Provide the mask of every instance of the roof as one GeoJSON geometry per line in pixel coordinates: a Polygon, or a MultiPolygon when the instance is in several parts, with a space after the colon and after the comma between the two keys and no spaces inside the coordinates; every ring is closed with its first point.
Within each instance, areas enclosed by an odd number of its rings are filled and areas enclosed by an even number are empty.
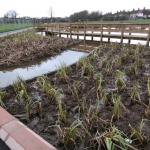
{"type": "Polygon", "coordinates": [[[143,13],[143,15],[150,15],[150,12],[148,10],[144,9],[137,12],[138,13],[143,13]]]}

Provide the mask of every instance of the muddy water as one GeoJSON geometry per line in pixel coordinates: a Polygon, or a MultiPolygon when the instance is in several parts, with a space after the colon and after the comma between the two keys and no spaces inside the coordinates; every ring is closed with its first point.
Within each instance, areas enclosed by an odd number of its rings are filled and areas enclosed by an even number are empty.
{"type": "MultiPolygon", "coordinates": [[[[50,57],[42,59],[40,59],[37,61],[32,62],[24,64],[18,67],[9,67],[2,69],[0,69],[0,88],[3,87],[5,87],[11,84],[17,79],[17,75],[21,76],[24,80],[30,79],[31,78],[36,77],[42,74],[50,72],[56,70],[57,67],[60,66],[61,62],[65,62],[68,66],[69,65],[78,61],[80,57],[81,57],[93,50],[100,45],[100,38],[96,37],[93,38],[93,42],[91,41],[91,37],[86,37],[86,39],[87,41],[71,47],[66,51],[62,53],[62,54],[55,57],[50,57]],[[86,42],[89,41],[90,39],[90,42],[86,42]]],[[[131,40],[131,44],[136,44],[141,43],[139,44],[145,45],[147,41],[131,40]]],[[[119,42],[120,44],[120,39],[111,39],[110,37],[110,42],[119,42]]],[[[103,38],[103,42],[107,42],[108,40],[108,38],[103,38]]],[[[79,39],[83,40],[84,38],[83,36],[79,36],[79,39]]],[[[124,38],[123,43],[128,43],[128,40],[125,40],[124,38]]],[[[62,35],[60,36],[65,38],[68,36],[64,35],[62,35]]],[[[78,37],[76,36],[72,36],[72,38],[76,39],[78,37]]],[[[45,35],[45,33],[37,33],[40,34],[45,35]]],[[[109,32],[104,32],[104,34],[108,33],[109,32]]],[[[113,31],[113,34],[117,34],[119,33],[114,33],[113,31]]],[[[131,35],[135,35],[137,34],[133,34],[131,35]]],[[[97,33],[99,32],[94,32],[97,33]]]]}
{"type": "Polygon", "coordinates": [[[59,55],[55,57],[49,57],[37,60],[33,62],[23,64],[19,66],[12,67],[8,67],[1,69],[0,70],[0,88],[5,87],[11,84],[17,79],[17,75],[21,76],[24,80],[30,79],[49,72],[56,70],[60,65],[63,62],[68,65],[70,65],[73,63],[77,62],[79,59],[81,57],[87,54],[94,49],[99,46],[99,42],[97,43],[86,43],[84,42],[77,45],[70,47],[70,48],[59,55]]]}

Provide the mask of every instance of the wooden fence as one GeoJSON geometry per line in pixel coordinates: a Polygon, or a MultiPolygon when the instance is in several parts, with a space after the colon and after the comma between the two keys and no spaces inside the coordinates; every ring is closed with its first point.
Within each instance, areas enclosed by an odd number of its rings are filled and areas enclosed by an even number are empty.
{"type": "Polygon", "coordinates": [[[108,42],[110,42],[110,38],[120,39],[120,42],[123,43],[123,39],[128,39],[128,43],[130,43],[132,39],[133,40],[138,40],[147,41],[147,46],[149,46],[150,36],[150,24],[130,24],[126,23],[110,24],[93,24],[75,23],[54,23],[50,24],[34,24],[34,29],[35,27],[38,31],[39,30],[45,31],[46,34],[52,35],[56,34],[60,36],[63,34],[68,35],[66,36],[72,38],[72,35],[76,35],[78,40],[79,38],[79,36],[84,36],[84,40],[86,40],[86,37],[89,36],[91,37],[91,40],[93,40],[93,37],[100,37],[100,42],[103,42],[103,38],[108,38],[108,42]]]}

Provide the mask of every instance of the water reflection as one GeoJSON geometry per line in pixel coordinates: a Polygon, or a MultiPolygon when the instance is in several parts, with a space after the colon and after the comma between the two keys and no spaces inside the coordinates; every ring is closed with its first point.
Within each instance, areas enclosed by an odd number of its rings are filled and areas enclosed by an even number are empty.
{"type": "Polygon", "coordinates": [[[16,80],[16,76],[18,75],[22,77],[22,78],[26,80],[31,78],[36,77],[42,74],[43,74],[56,70],[56,67],[60,66],[61,61],[62,62],[64,62],[68,65],[69,65],[78,61],[80,57],[84,56],[92,50],[99,46],[99,44],[91,44],[84,42],[77,45],[71,47],[66,51],[55,57],[49,57],[36,60],[36,61],[23,64],[21,66],[7,67],[0,70],[0,87],[5,87],[11,84],[16,80]]]}

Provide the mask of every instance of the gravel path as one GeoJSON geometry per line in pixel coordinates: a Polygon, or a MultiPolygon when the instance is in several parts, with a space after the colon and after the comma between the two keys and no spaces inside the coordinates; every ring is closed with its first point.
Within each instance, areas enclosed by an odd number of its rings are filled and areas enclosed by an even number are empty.
{"type": "Polygon", "coordinates": [[[16,30],[6,32],[0,33],[0,36],[5,36],[3,35],[11,34],[23,31],[28,29],[32,29],[34,27],[29,27],[31,28],[27,28],[16,30]]]}

